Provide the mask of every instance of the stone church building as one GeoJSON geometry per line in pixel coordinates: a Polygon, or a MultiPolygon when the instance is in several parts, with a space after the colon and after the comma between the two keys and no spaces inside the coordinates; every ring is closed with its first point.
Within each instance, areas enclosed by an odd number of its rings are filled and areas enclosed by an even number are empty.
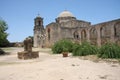
{"type": "Polygon", "coordinates": [[[92,44],[100,46],[101,45],[109,41],[110,42],[116,43],[120,45],[120,19],[118,19],[110,21],[97,24],[93,25],[90,24],[92,23],[85,21],[76,19],[76,17],[70,12],[66,10],[62,12],[61,12],[55,20],[56,21],[49,24],[45,27],[43,25],[43,18],[42,18],[39,16],[37,16],[34,20],[34,47],[44,47],[42,46],[48,47],[52,46],[56,41],[64,39],[68,39],[70,40],[79,42],[86,41],[90,42],[92,44]]]}

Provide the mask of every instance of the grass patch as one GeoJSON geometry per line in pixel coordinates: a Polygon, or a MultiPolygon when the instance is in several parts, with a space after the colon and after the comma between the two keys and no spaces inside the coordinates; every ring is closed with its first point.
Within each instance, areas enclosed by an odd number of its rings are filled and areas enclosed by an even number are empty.
{"type": "Polygon", "coordinates": [[[91,44],[87,42],[83,42],[82,44],[74,44],[73,51],[73,56],[83,56],[90,55],[97,54],[98,50],[98,48],[96,46],[92,45],[91,44]]]}
{"type": "Polygon", "coordinates": [[[116,44],[112,43],[107,43],[105,44],[100,47],[98,57],[103,58],[111,58],[120,59],[120,46],[116,44]]]}

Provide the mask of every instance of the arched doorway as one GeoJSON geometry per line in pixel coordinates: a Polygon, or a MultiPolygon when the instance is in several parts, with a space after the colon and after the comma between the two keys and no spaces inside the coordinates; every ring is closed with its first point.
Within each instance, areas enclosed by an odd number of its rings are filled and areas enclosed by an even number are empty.
{"type": "Polygon", "coordinates": [[[73,35],[75,40],[79,40],[79,34],[76,30],[73,35]]]}
{"type": "Polygon", "coordinates": [[[96,45],[97,45],[97,30],[95,28],[91,28],[93,29],[90,29],[90,38],[91,44],[96,45]]]}
{"type": "Polygon", "coordinates": [[[111,32],[111,28],[108,26],[104,26],[100,28],[100,33],[101,41],[101,45],[106,43],[110,41],[111,32]]]}

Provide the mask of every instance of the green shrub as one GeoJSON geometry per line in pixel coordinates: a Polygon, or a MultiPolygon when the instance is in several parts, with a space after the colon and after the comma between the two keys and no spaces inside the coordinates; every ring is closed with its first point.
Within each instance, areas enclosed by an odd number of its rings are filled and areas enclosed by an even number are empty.
{"type": "Polygon", "coordinates": [[[53,53],[57,54],[56,53],[58,54],[62,52],[62,46],[60,42],[56,42],[53,46],[52,49],[53,53]]]}
{"type": "Polygon", "coordinates": [[[76,42],[73,46],[73,53],[72,51],[73,56],[80,56],[80,53],[79,55],[81,47],[80,44],[76,44],[76,42]]]}
{"type": "Polygon", "coordinates": [[[72,41],[68,40],[61,40],[57,42],[53,45],[52,50],[54,54],[59,54],[63,52],[64,51],[72,52],[73,49],[72,48],[73,44],[72,41]]]}
{"type": "Polygon", "coordinates": [[[120,46],[116,44],[112,43],[107,43],[103,45],[100,47],[100,48],[99,52],[98,57],[105,58],[120,58],[120,46]]]}
{"type": "Polygon", "coordinates": [[[87,42],[83,42],[81,45],[77,44],[74,45],[73,50],[73,56],[84,56],[88,55],[97,54],[98,50],[99,49],[95,46],[94,46],[87,42]]]}
{"type": "Polygon", "coordinates": [[[0,55],[2,55],[6,54],[5,51],[4,52],[1,48],[0,51],[0,55]]]}

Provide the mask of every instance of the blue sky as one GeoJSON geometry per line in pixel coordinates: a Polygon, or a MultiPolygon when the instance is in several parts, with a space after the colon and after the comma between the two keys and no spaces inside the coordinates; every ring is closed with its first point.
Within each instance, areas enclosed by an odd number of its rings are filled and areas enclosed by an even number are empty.
{"type": "Polygon", "coordinates": [[[120,0],[0,0],[0,18],[1,18],[6,21],[9,27],[10,28],[6,31],[9,33],[8,40],[11,42],[18,42],[23,41],[26,37],[31,36],[33,36],[34,20],[34,19],[39,12],[40,16],[44,18],[44,26],[45,26],[51,22],[54,22],[57,17],[62,11],[67,10],[73,13],[73,14],[77,19],[92,22],[90,23],[95,24],[99,23],[116,19],[120,18],[120,0]]]}

